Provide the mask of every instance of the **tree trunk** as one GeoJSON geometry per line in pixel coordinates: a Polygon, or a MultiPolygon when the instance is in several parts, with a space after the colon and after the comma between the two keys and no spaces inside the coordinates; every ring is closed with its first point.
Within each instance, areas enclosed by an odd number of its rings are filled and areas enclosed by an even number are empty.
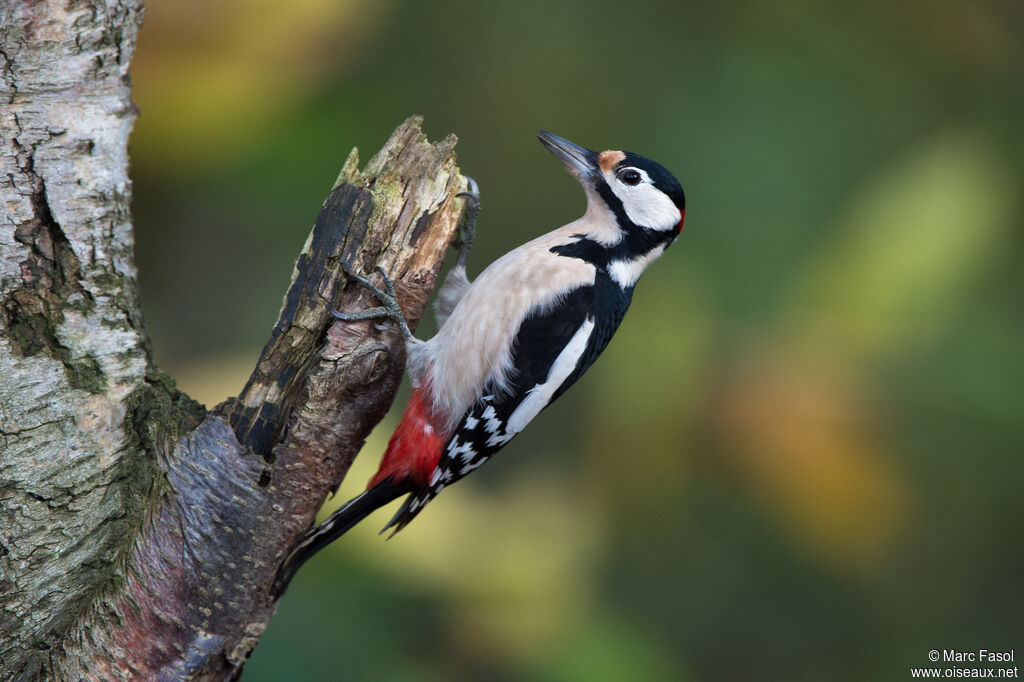
{"type": "Polygon", "coordinates": [[[345,287],[343,263],[364,274],[379,264],[391,273],[411,327],[419,320],[461,213],[463,201],[451,199],[466,186],[454,162],[454,136],[434,145],[426,141],[415,118],[405,122],[361,173],[352,151],[296,263],[282,311],[252,376],[238,396],[207,412],[154,366],[141,322],[129,211],[126,141],[135,117],[127,71],[142,15],[136,0],[103,5],[0,0],[0,53],[4,106],[0,130],[0,195],[4,208],[0,247],[0,678],[219,679],[237,676],[276,607],[266,591],[294,539],[308,526],[328,493],[338,485],[370,430],[391,403],[404,367],[404,348],[399,330],[377,331],[371,323],[333,324],[330,308],[356,309],[375,303],[360,287],[345,287]]]}

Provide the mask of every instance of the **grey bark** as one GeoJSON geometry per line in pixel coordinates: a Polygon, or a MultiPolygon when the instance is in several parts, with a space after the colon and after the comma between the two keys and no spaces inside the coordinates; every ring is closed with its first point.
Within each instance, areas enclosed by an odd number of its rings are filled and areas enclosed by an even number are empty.
{"type": "Polygon", "coordinates": [[[0,679],[222,679],[237,676],[276,607],[266,590],[292,542],[310,523],[328,493],[339,484],[368,433],[390,405],[404,366],[404,347],[398,330],[377,331],[370,323],[334,324],[329,308],[356,309],[374,303],[365,291],[344,285],[343,262],[364,273],[380,263],[393,277],[410,326],[419,320],[463,208],[454,195],[466,187],[454,163],[454,136],[434,145],[426,141],[415,118],[404,123],[362,172],[352,151],[300,255],[277,322],[250,380],[237,397],[207,412],[153,365],[141,323],[129,208],[126,141],[135,117],[127,71],[141,19],[141,3],[29,3],[0,0],[0,72],[4,110],[0,122],[0,196],[4,208],[0,234],[0,679]]]}

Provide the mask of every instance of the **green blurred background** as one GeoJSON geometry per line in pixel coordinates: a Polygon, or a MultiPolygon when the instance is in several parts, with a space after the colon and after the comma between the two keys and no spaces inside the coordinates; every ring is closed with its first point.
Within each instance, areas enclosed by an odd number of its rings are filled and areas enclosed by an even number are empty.
{"type": "MultiPolygon", "coordinates": [[[[1024,442],[1024,6],[1018,0],[710,3],[192,0],[150,3],[132,71],[140,118],[131,141],[138,257],[146,317],[157,360],[185,390],[211,406],[240,389],[272,326],[296,256],[325,195],[352,145],[368,158],[407,115],[421,113],[432,140],[456,132],[460,167],[481,183],[484,207],[470,274],[513,246],[581,214],[582,192],[533,137],[541,126],[594,149],[625,148],[650,156],[673,170],[688,191],[688,221],[681,240],[645,275],[623,328],[590,374],[487,467],[443,495],[414,525],[388,543],[375,534],[392,512],[380,512],[313,561],[297,577],[246,669],[246,679],[829,680],[907,679],[933,648],[1024,648],[1024,547],[1021,456],[1024,442]]],[[[343,500],[363,488],[397,418],[393,412],[372,437],[338,496],[343,500]]]]}

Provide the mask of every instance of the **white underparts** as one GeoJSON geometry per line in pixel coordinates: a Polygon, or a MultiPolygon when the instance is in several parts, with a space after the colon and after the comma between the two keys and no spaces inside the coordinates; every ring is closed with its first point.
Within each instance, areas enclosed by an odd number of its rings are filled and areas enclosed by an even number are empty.
{"type": "Polygon", "coordinates": [[[470,286],[464,267],[457,265],[449,271],[438,293],[434,306],[438,327],[443,326],[459,301],[463,297],[470,286]]]}
{"type": "Polygon", "coordinates": [[[595,325],[594,319],[588,317],[573,336],[566,346],[557,357],[549,372],[545,382],[537,385],[528,392],[526,397],[512,413],[505,427],[505,432],[510,435],[521,432],[526,426],[551,400],[555,392],[565,381],[575,369],[587,347],[588,342],[595,325]]]}
{"type": "Polygon", "coordinates": [[[593,285],[597,269],[593,265],[580,259],[562,257],[551,251],[553,247],[573,243],[576,233],[588,231],[584,221],[577,221],[526,244],[495,261],[461,292],[459,300],[435,336],[414,349],[410,356],[410,368],[429,367],[433,408],[452,428],[489,385],[500,392],[506,388],[511,367],[513,341],[522,321],[531,313],[541,313],[559,301],[564,294],[581,286],[593,285]]]}
{"type": "Polygon", "coordinates": [[[422,383],[428,374],[430,367],[430,351],[427,343],[415,338],[406,339],[406,369],[409,375],[413,388],[418,388],[422,383]]]}

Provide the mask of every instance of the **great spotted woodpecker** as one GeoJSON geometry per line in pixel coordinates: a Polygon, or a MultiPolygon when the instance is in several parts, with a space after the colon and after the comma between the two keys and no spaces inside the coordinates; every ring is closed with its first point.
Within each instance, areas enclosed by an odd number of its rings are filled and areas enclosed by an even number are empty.
{"type": "Polygon", "coordinates": [[[487,461],[590,368],[624,317],[640,274],[680,235],[685,215],[685,196],[679,181],[661,165],[636,154],[619,151],[592,152],[551,133],[540,131],[538,138],[583,186],[588,202],[583,217],[521,246],[492,263],[471,283],[466,277],[465,262],[479,203],[473,182],[459,257],[440,290],[436,304],[439,332],[426,342],[414,338],[406,326],[391,283],[383,271],[384,291],[358,275],[349,275],[373,290],[383,306],[354,314],[334,313],[345,321],[387,316],[399,324],[407,338],[407,367],[414,389],[405,412],[366,491],[344,505],[297,542],[280,570],[275,589],[280,591],[305,560],[378,508],[406,494],[404,503],[383,530],[400,531],[441,491],[487,461]]]}

